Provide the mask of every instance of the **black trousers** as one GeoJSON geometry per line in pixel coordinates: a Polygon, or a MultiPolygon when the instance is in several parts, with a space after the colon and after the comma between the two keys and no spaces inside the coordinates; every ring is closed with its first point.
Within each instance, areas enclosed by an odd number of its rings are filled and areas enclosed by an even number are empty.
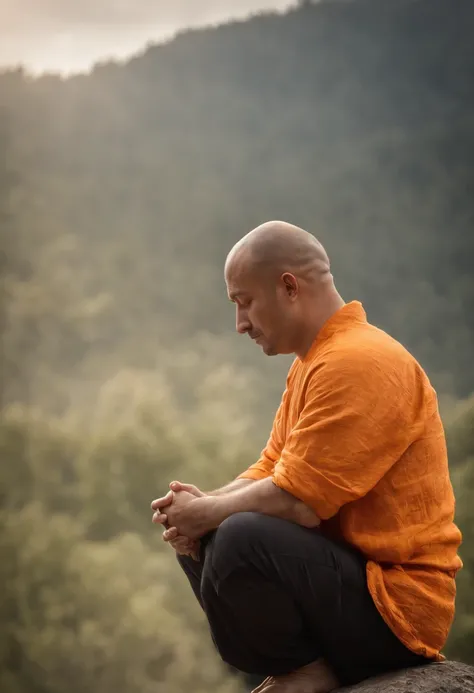
{"type": "Polygon", "coordinates": [[[323,657],[333,669],[343,685],[355,684],[368,677],[394,670],[426,663],[426,659],[409,651],[397,638],[383,620],[374,604],[367,587],[364,558],[347,547],[330,541],[317,530],[310,530],[289,522],[257,513],[238,513],[227,519],[219,528],[202,539],[200,562],[184,555],[177,557],[207,617],[213,641],[223,661],[240,672],[261,677],[285,674],[323,657]]]}

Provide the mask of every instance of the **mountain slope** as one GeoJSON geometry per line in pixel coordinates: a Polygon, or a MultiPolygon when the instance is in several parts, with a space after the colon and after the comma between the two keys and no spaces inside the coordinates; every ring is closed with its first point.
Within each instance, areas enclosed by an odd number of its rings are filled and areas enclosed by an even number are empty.
{"type": "Polygon", "coordinates": [[[320,237],[331,255],[336,280],[346,300],[362,299],[371,319],[413,349],[441,391],[463,396],[474,390],[474,372],[470,366],[474,345],[474,287],[472,282],[474,195],[474,7],[469,0],[360,0],[306,4],[282,16],[269,14],[213,29],[185,32],[167,45],[152,47],[124,65],[109,63],[96,67],[91,74],[62,80],[51,75],[32,80],[19,71],[0,76],[0,105],[10,145],[8,165],[20,181],[9,210],[22,241],[24,274],[12,273],[12,319],[17,326],[9,344],[15,359],[28,361],[30,377],[39,362],[52,372],[79,373],[91,362],[102,364],[113,352],[117,364],[153,365],[157,347],[170,350],[208,330],[227,359],[268,370],[261,356],[230,335],[234,318],[226,300],[221,268],[228,249],[248,229],[269,218],[283,218],[306,227],[320,237]]]}

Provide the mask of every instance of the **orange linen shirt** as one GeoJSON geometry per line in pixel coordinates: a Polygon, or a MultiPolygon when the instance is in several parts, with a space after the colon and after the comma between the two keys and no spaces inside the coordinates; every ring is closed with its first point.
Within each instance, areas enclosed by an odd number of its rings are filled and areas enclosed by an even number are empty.
{"type": "Polygon", "coordinates": [[[414,652],[439,661],[453,620],[456,589],[454,576],[463,565],[457,553],[462,534],[454,523],[455,500],[449,475],[444,432],[438,409],[437,396],[422,368],[403,346],[381,330],[369,324],[361,304],[355,301],[344,306],[324,325],[306,357],[293,362],[269,440],[258,461],[239,477],[257,480],[272,476],[275,483],[311,507],[322,520],[320,530],[328,536],[344,540],[360,550],[367,559],[367,582],[374,602],[384,620],[400,640],[414,652]]]}

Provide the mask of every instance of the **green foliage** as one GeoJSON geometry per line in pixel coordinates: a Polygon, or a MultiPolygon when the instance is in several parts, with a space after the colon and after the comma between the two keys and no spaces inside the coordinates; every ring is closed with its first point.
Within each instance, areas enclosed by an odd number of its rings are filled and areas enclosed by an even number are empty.
{"type": "Polygon", "coordinates": [[[461,555],[464,566],[458,577],[458,589],[456,618],[447,649],[447,655],[474,664],[474,505],[472,501],[474,489],[474,397],[460,407],[460,412],[450,427],[448,433],[450,457],[454,466],[453,473],[453,479],[457,502],[457,518],[463,533],[463,543],[461,549],[461,555]]]}
{"type": "MultiPolygon", "coordinates": [[[[149,502],[175,476],[196,481],[201,487],[232,478],[248,459],[246,446],[252,444],[244,426],[241,446],[221,432],[220,448],[211,439],[207,448],[186,431],[182,413],[166,411],[167,428],[163,425],[154,390],[148,400],[143,392],[141,406],[133,408],[136,416],[132,421],[120,406],[120,396],[108,393],[105,422],[96,410],[94,428],[77,418],[53,419],[21,407],[4,411],[0,424],[0,486],[2,490],[0,517],[0,576],[3,588],[0,600],[0,616],[3,628],[0,640],[0,688],[8,693],[61,693],[65,689],[106,693],[121,685],[129,691],[215,690],[224,693],[239,693],[241,684],[222,669],[211,645],[203,616],[173,556],[150,521],[149,502]],[[231,443],[235,451],[231,457],[220,456],[220,450],[231,443]],[[214,451],[205,459],[201,456],[208,448],[214,451]]],[[[471,497],[474,486],[474,458],[458,462],[453,477],[458,504],[457,516],[464,535],[462,554],[464,568],[459,577],[457,616],[448,645],[448,656],[473,663],[474,621],[473,583],[474,567],[474,519],[471,497]]]]}
{"type": "Polygon", "coordinates": [[[210,688],[225,693],[238,693],[237,682],[227,681],[210,647],[207,636],[199,638],[189,627],[188,615],[195,607],[188,598],[186,611],[180,610],[170,598],[172,592],[186,587],[176,578],[176,567],[170,555],[143,541],[135,534],[119,535],[108,543],[93,543],[86,540],[79,525],[68,516],[47,514],[40,504],[32,503],[6,518],[1,535],[2,575],[5,588],[1,598],[2,634],[1,690],[9,691],[12,684],[19,690],[58,692],[69,690],[79,693],[85,690],[105,692],[120,689],[130,691],[179,691],[191,688],[202,693],[210,688]]]}
{"type": "Polygon", "coordinates": [[[333,2],[305,3],[282,16],[267,14],[212,30],[184,32],[168,45],[151,47],[141,56],[124,64],[100,64],[88,76],[31,78],[19,70],[0,75],[0,128],[6,132],[8,166],[19,181],[9,202],[19,257],[6,276],[9,292],[4,350],[12,366],[4,395],[9,399],[26,398],[61,411],[83,391],[125,366],[151,368],[166,354],[209,332],[215,341],[208,359],[222,364],[221,355],[230,348],[234,363],[261,371],[262,401],[274,408],[286,366],[278,367],[278,376],[248,344],[228,340],[234,319],[226,299],[222,271],[225,253],[244,232],[267,218],[281,217],[302,225],[319,235],[331,255],[336,281],[346,299],[361,298],[372,321],[389,330],[419,357],[439,390],[463,398],[474,390],[472,313],[474,309],[472,220],[474,211],[474,149],[472,71],[474,67],[471,0],[457,0],[455,12],[447,0],[360,0],[349,3],[333,2]]]}
{"type": "Polygon", "coordinates": [[[199,485],[231,478],[244,463],[239,454],[245,453],[245,443],[230,455],[218,455],[220,446],[234,442],[220,433],[219,445],[209,437],[193,436],[191,427],[185,432],[183,418],[169,408],[161,418],[154,391],[134,409],[131,420],[120,403],[120,392],[108,393],[105,422],[99,409],[94,413],[95,426],[76,418],[51,419],[38,412],[19,407],[4,410],[0,423],[0,575],[3,587],[0,603],[2,634],[0,638],[0,688],[8,693],[61,693],[65,690],[107,693],[112,690],[177,692],[187,690],[238,693],[242,684],[225,670],[214,651],[204,619],[183,574],[176,565],[173,551],[162,542],[159,530],[151,524],[150,502],[174,476],[195,480],[199,485]],[[208,447],[215,456],[203,458],[208,447]],[[219,462],[221,469],[211,470],[219,462]]]}

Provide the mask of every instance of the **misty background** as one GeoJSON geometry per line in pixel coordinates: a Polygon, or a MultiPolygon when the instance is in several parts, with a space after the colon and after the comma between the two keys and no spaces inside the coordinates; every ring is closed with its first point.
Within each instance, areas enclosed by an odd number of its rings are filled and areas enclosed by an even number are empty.
{"type": "Polygon", "coordinates": [[[196,0],[109,0],[84,0],[78,3],[74,0],[3,0],[0,4],[0,64],[23,64],[32,72],[36,73],[48,70],[64,74],[87,70],[96,62],[108,57],[124,59],[137,52],[142,52],[147,43],[165,41],[183,29],[213,25],[238,18],[247,18],[252,14],[267,10],[285,10],[293,4],[292,0],[196,0]]]}
{"type": "Polygon", "coordinates": [[[0,14],[0,218],[0,315],[2,330],[0,441],[0,691],[7,693],[112,693],[180,693],[185,690],[242,693],[250,684],[224,669],[213,649],[204,618],[159,531],[151,523],[150,502],[175,478],[209,489],[227,482],[256,459],[266,440],[284,385],[290,358],[269,359],[235,331],[235,316],[224,289],[223,264],[230,247],[251,228],[268,219],[282,218],[314,232],[329,252],[337,285],[345,300],[361,299],[371,321],[402,341],[422,363],[438,392],[449,445],[451,471],[457,499],[457,521],[464,533],[456,619],[445,654],[474,664],[474,406],[474,7],[471,0],[324,0],[318,3],[144,2],[59,3],[3,0],[0,14]]]}

